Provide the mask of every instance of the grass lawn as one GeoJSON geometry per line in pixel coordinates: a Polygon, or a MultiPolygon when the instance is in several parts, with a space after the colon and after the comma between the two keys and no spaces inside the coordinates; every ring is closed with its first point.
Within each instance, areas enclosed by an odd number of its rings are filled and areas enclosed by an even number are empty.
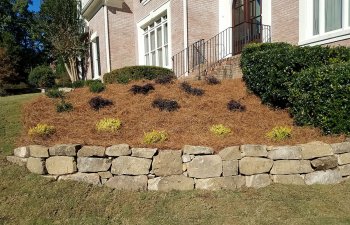
{"type": "Polygon", "coordinates": [[[0,136],[0,225],[5,224],[152,224],[160,225],[165,224],[267,224],[350,224],[350,182],[343,183],[338,185],[305,187],[278,185],[274,185],[258,190],[245,190],[241,192],[224,191],[214,192],[197,192],[143,193],[121,192],[109,189],[72,182],[54,182],[29,173],[23,168],[7,163],[4,156],[10,154],[13,144],[21,129],[20,117],[20,105],[34,96],[32,94],[12,97],[0,98],[1,131],[0,136]]]}

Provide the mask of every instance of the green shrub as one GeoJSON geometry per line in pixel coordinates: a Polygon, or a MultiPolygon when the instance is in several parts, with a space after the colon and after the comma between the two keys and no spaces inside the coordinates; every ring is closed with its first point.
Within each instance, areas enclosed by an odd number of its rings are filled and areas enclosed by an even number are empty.
{"type": "Polygon", "coordinates": [[[226,136],[231,133],[231,129],[227,127],[226,127],[222,124],[216,124],[218,125],[213,125],[210,129],[210,131],[214,134],[218,136],[226,136]]]}
{"type": "Polygon", "coordinates": [[[46,96],[50,98],[59,98],[63,99],[65,97],[65,93],[64,92],[57,89],[51,89],[46,92],[46,96]]]}
{"type": "Polygon", "coordinates": [[[100,132],[109,132],[114,133],[120,129],[122,125],[122,122],[118,119],[108,118],[104,118],[97,122],[96,126],[96,130],[100,132]]]}
{"type": "Polygon", "coordinates": [[[55,78],[54,74],[52,70],[49,66],[38,66],[31,71],[28,77],[28,80],[31,85],[42,88],[49,88],[55,85],[55,78]]]}
{"type": "Polygon", "coordinates": [[[30,128],[28,132],[28,135],[32,137],[47,137],[55,133],[56,131],[54,126],[51,126],[47,124],[43,124],[39,123],[34,127],[30,128]]]}
{"type": "Polygon", "coordinates": [[[105,85],[103,83],[99,82],[92,82],[88,84],[89,88],[90,91],[94,93],[99,93],[105,90],[105,85]]]}
{"type": "Polygon", "coordinates": [[[264,44],[251,44],[244,48],[241,59],[241,65],[244,79],[248,88],[260,97],[264,103],[283,108],[290,105],[289,98],[290,94],[289,89],[292,84],[295,80],[296,74],[308,68],[321,66],[330,64],[334,62],[344,62],[350,60],[350,50],[344,47],[340,47],[334,48],[317,46],[313,47],[299,47],[284,43],[266,43],[264,44]]]}
{"type": "Polygon", "coordinates": [[[72,83],[72,88],[81,88],[85,86],[85,81],[83,80],[79,80],[72,83]]]}
{"type": "Polygon", "coordinates": [[[56,110],[58,113],[67,112],[73,111],[73,105],[70,103],[63,101],[62,101],[56,104],[56,110]]]}
{"type": "Polygon", "coordinates": [[[153,130],[152,132],[145,133],[144,136],[143,142],[146,144],[151,144],[160,143],[166,141],[168,138],[168,134],[164,131],[157,131],[153,130]]]}
{"type": "Polygon", "coordinates": [[[286,139],[291,137],[292,132],[292,128],[284,126],[277,126],[279,127],[274,127],[271,131],[266,134],[266,136],[270,139],[274,141],[282,141],[286,139]]]}
{"type": "Polygon", "coordinates": [[[126,84],[133,80],[143,80],[141,79],[149,80],[153,80],[165,77],[167,77],[168,80],[170,75],[171,76],[175,79],[173,72],[170,70],[165,68],[152,66],[134,66],[130,67],[126,67],[112,71],[112,72],[108,73],[103,76],[104,82],[105,83],[107,84],[118,83],[126,84]]]}
{"type": "Polygon", "coordinates": [[[294,118],[295,122],[299,125],[312,125],[321,128],[326,134],[335,133],[335,134],[342,133],[350,134],[350,63],[339,63],[320,67],[316,67],[305,70],[298,75],[290,90],[291,93],[290,100],[292,104],[290,111],[294,118]]]}

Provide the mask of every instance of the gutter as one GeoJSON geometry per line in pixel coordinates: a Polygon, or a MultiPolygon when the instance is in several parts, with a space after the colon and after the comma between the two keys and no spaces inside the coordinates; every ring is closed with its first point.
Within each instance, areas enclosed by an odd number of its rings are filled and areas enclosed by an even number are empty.
{"type": "Polygon", "coordinates": [[[105,30],[105,34],[106,52],[107,70],[108,73],[111,72],[111,67],[110,54],[110,50],[109,27],[108,12],[108,8],[105,4],[104,7],[104,12],[105,30]]]}
{"type": "MultiPolygon", "coordinates": [[[[183,17],[184,23],[184,42],[184,49],[187,49],[188,47],[188,0],[183,0],[183,9],[184,19],[183,17]]],[[[184,64],[187,71],[188,63],[188,51],[185,51],[185,60],[184,64]]],[[[186,71],[185,76],[187,76],[190,74],[187,72],[186,71]]]]}

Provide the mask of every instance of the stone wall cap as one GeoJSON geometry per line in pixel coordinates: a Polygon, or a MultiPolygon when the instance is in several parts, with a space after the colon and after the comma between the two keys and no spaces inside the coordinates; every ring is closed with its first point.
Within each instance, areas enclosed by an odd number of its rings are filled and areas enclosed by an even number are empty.
{"type": "Polygon", "coordinates": [[[185,145],[183,148],[183,152],[184,154],[193,155],[210,155],[214,153],[214,149],[210,147],[203,146],[199,146],[185,145]]]}

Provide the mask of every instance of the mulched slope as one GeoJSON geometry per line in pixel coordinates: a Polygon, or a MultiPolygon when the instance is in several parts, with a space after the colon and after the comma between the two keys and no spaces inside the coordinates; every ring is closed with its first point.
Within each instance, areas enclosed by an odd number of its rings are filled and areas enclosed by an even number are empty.
{"type": "Polygon", "coordinates": [[[88,88],[76,89],[68,95],[67,100],[73,104],[74,108],[73,112],[59,114],[55,110],[55,100],[42,96],[27,104],[24,109],[23,119],[25,127],[23,134],[18,144],[22,145],[35,143],[49,146],[61,143],[75,143],[106,146],[116,144],[127,143],[134,147],[157,147],[163,149],[180,149],[185,144],[211,146],[217,150],[229,146],[244,144],[255,144],[282,145],[302,143],[316,140],[330,143],[343,141],[345,136],[323,136],[318,129],[303,127],[294,127],[293,122],[286,110],[275,110],[261,104],[260,99],[254,95],[247,92],[244,82],[240,80],[226,80],[219,85],[211,86],[206,84],[202,81],[190,82],[195,87],[205,89],[205,94],[200,97],[184,93],[179,87],[179,83],[164,85],[155,84],[155,90],[148,95],[134,95],[128,90],[135,84],[146,84],[142,82],[137,82],[127,85],[109,85],[106,91],[98,95],[113,100],[114,105],[98,111],[92,110],[88,103],[91,98],[97,95],[89,92],[88,88]],[[105,117],[119,118],[123,123],[122,129],[116,134],[97,133],[94,129],[96,122],[105,117]],[[39,139],[31,140],[27,135],[28,129],[38,123],[47,123],[56,127],[57,133],[49,139],[39,139]],[[276,126],[293,126],[293,133],[291,138],[286,141],[276,143],[268,139],[265,134],[276,126]],[[163,143],[150,146],[142,143],[144,133],[153,130],[165,130],[169,135],[169,140],[163,143]],[[177,100],[181,108],[175,112],[161,112],[151,106],[156,97],[177,100]],[[222,138],[213,135],[209,130],[210,126],[221,123],[231,128],[233,132],[229,136],[222,138]],[[246,112],[231,112],[227,110],[227,104],[231,99],[240,100],[247,108],[246,112]]]}

